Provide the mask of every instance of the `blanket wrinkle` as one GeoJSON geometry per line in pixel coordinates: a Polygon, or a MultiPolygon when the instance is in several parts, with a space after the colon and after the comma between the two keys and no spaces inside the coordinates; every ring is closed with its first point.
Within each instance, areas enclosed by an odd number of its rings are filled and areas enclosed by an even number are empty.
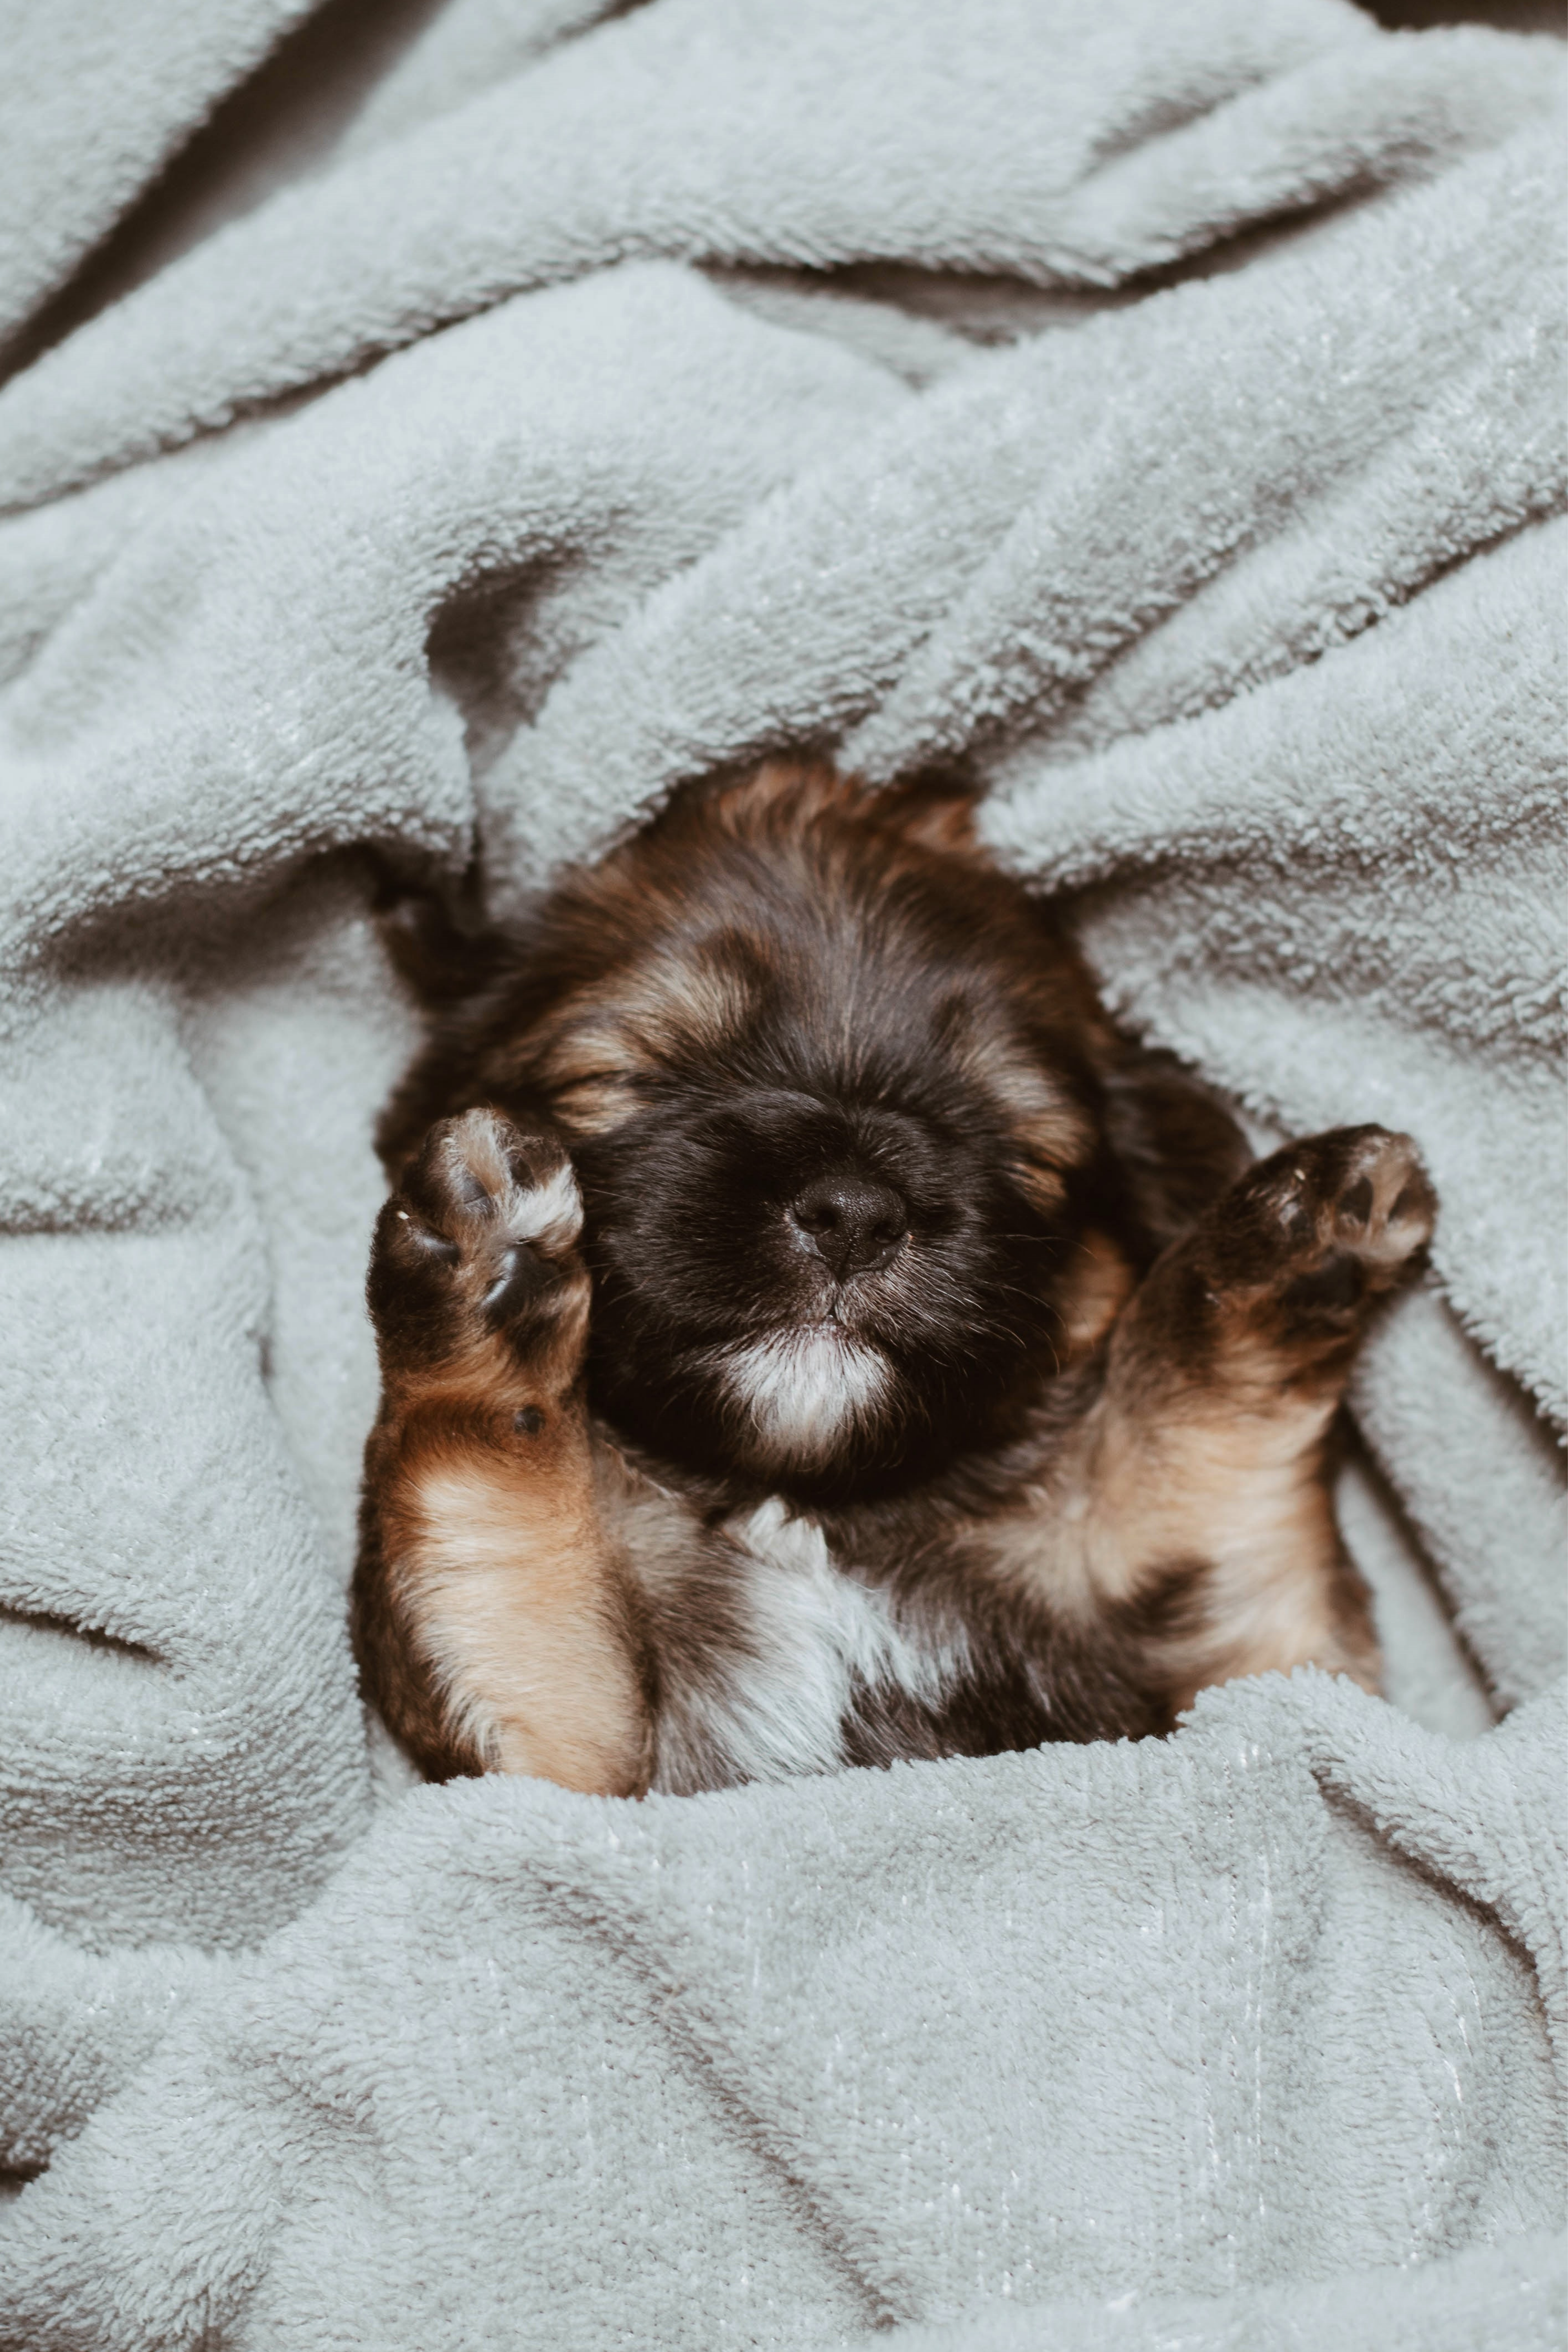
{"type": "MultiPolygon", "coordinates": [[[[457,2343],[449,2299],[498,2342],[637,2310],[658,2342],[804,2341],[901,2312],[936,2320],[1004,2295],[1217,2294],[1255,2284],[1269,2235],[1284,2235],[1305,2278],[1367,2267],[1391,2206],[1430,2243],[1447,2210],[1516,2236],[1547,2229],[1563,2183],[1535,1982],[1515,1945],[1322,1799],[1321,1756],[1379,1748],[1385,1707],[1306,1672],[1210,1695],[1175,1740],[1005,1758],[946,1769],[937,1801],[918,1767],[824,1782],[809,1812],[788,1788],[633,1805],[497,1780],[424,1792],[384,1821],[316,1906],[178,2024],[159,2063],[174,2100],[144,2075],[56,2158],[71,2226],[36,2242],[27,2191],[9,2232],[30,2287],[7,2315],[55,2345],[58,2308],[100,2310],[135,2237],[181,2250],[174,2272],[136,2280],[137,2339],[187,2341],[200,2317],[249,2309],[238,2343],[330,2342],[353,2311],[359,2342],[457,2343]],[[481,2200],[460,2243],[429,2231],[440,2172],[472,2173],[525,2118],[559,2153],[522,2207],[481,2200]],[[562,2208],[587,2196],[617,2216],[618,2266],[574,2265],[561,2304],[562,2208]],[[1391,2067],[1346,2071],[1323,2051],[1323,2020],[1371,2004],[1391,2067]],[[672,2223],[669,2178],[717,2133],[731,2147],[710,2208],[672,2223]],[[736,2093],[831,2222],[826,2235],[748,2155],[736,2093]],[[1323,2197],[1325,2144],[1405,2151],[1405,2160],[1323,2197]],[[888,1954],[919,1941],[918,2007],[892,2032],[881,2000],[888,1954]],[[1084,2038],[1080,2020],[1112,1952],[1131,1967],[1110,2039],[1084,2038]],[[1495,2149],[1511,2133],[1542,2152],[1534,2186],[1499,2179],[1495,2149]],[[264,2189],[289,2165],[307,2167],[316,2195],[303,2206],[264,2189]],[[118,2127],[159,2153],[130,2179],[116,2173],[118,2127]],[[1412,2175],[1408,2116],[1446,2084],[1412,2175]],[[449,2096],[433,2110],[422,2075],[432,2044],[443,2049],[449,2096]],[[1211,2155],[1195,2174],[1176,2155],[1191,2136],[1211,2155]],[[1252,2252],[1240,2253],[1233,2217],[1252,2211],[1252,2252]],[[1000,2040],[990,2024],[999,2000],[1020,2031],[1000,2040]],[[1300,2232],[1306,2183],[1319,2251],[1300,2232]],[[695,2221],[706,2259],[679,2255],[695,2221]],[[1048,1925],[1028,1890],[1054,1888],[1048,1925]]],[[[1486,1775],[1487,1741],[1444,1751],[1461,1788],[1486,1775]]],[[[1533,1718],[1513,1734],[1526,1754],[1542,1738],[1533,1718]]]]}
{"type": "Polygon", "coordinates": [[[1563,1601],[1563,1562],[1568,1554],[1568,1489],[1560,1435],[1533,1408],[1529,1393],[1500,1372],[1462,1330],[1448,1304],[1432,1288],[1421,1288],[1373,1333],[1350,1393],[1356,1422],[1376,1460],[1383,1465],[1453,1610],[1456,1625],[1483,1667],[1489,1685],[1503,1709],[1540,1695],[1568,1661],[1563,1601]],[[1506,1540],[1497,1539],[1488,1499],[1499,1492],[1507,1494],[1506,1540]]]}
{"type": "Polygon", "coordinates": [[[1497,1737],[1455,1753],[1451,1745],[1413,1725],[1399,1724],[1388,1740],[1368,1741],[1364,1722],[1343,1705],[1343,1685],[1327,1694],[1312,1766],[1322,1786],[1353,1801],[1371,1817],[1381,1835],[1490,1908],[1531,1957],[1565,2093],[1568,2087],[1568,1830],[1563,1820],[1562,1794],[1568,1768],[1568,1677],[1510,1716],[1497,1737]]]}
{"type": "MultiPolygon", "coordinates": [[[[34,2177],[0,2205],[0,2346],[72,2352],[469,2352],[488,2345],[1002,2346],[1546,2352],[1563,2318],[1565,1881],[1560,1829],[1567,1381],[1561,1351],[1563,673],[1552,629],[1568,538],[1555,136],[1563,45],[1479,31],[1386,36],[1344,0],[996,0],[764,6],[763,0],[446,0],[307,180],[200,241],[0,391],[0,2163],[34,2177]],[[1207,1693],[1176,1735],[629,1804],[501,1779],[424,1790],[360,1707],[343,1627],[360,1449],[377,1389],[360,1286],[381,1178],[372,1124],[418,1031],[371,914],[385,877],[474,890],[505,919],[690,779],[806,745],[888,778],[938,759],[973,780],[994,852],[1064,903],[1110,1003],[1230,1095],[1258,1142],[1369,1117],[1417,1135],[1444,1200],[1433,1270],[1370,1334],[1338,1494],[1346,1544],[1372,1583],[1388,1702],[1309,1673],[1207,1693]]],[[[278,7],[70,5],[26,23],[26,86],[49,95],[0,218],[29,306],[283,23],[278,7]],[[65,84],[111,17],[147,37],[119,86],[65,84]],[[60,205],[86,104],[103,136],[60,205]]]]}
{"type": "MultiPolygon", "coordinates": [[[[749,269],[730,265],[712,265],[703,274],[731,301],[772,323],[802,332],[826,336],[891,371],[913,389],[923,389],[973,357],[974,337],[963,322],[945,323],[852,289],[859,282],[849,272],[812,280],[805,270],[749,269]]],[[[1010,341],[1028,328],[1010,323],[1007,331],[985,339],[1010,341]]]]}
{"type": "Polygon", "coordinates": [[[1482,2352],[1503,2341],[1523,2352],[1557,2352],[1568,2315],[1568,2258],[1557,2231],[1531,2241],[1527,2269],[1520,2275],[1496,2248],[1485,2247],[1411,2271],[1396,2268],[1361,2273],[1351,2294],[1293,2282],[1288,2292],[1270,2286],[1216,2299],[1121,2295],[1100,2302],[1061,2303],[1044,2312],[1000,2303],[953,2325],[908,2326],[858,2338],[852,2352],[1482,2352]]]}
{"type": "Polygon", "coordinates": [[[283,858],[365,840],[460,871],[468,856],[473,787],[460,711],[430,686],[425,644],[442,604],[531,563],[587,570],[585,588],[531,619],[532,661],[548,668],[714,537],[771,478],[809,461],[902,394],[900,384],[833,346],[764,327],[668,266],[648,266],[504,308],[414,350],[174,484],[166,505],[130,537],[0,698],[0,726],[17,814],[0,911],[0,960],[52,950],[107,911],[275,876],[283,858]],[[714,424],[694,451],[686,422],[700,388],[715,407],[714,424]],[[640,374],[636,431],[629,430],[619,383],[635,353],[640,374]]]}
{"type": "Polygon", "coordinates": [[[1199,17],[1145,0],[1123,0],[1115,13],[980,0],[946,20],[884,0],[800,0],[784,15],[762,0],[665,0],[599,26],[511,81],[236,221],[43,358],[0,394],[0,509],[24,505],[234,418],[248,406],[335,373],[513,292],[639,255],[826,265],[884,257],[1108,284],[1258,220],[1439,161],[1474,139],[1486,143],[1552,100],[1556,58],[1474,29],[1429,45],[1381,37],[1343,0],[1210,0],[1199,17]],[[1232,180],[1226,102],[1332,49],[1344,51],[1342,72],[1314,79],[1255,133],[1274,168],[1232,180]],[[1095,161],[1104,142],[1131,135],[1155,87],[1177,115],[1202,113],[1219,146],[1212,173],[1196,131],[1177,128],[1164,184],[1128,155],[1106,164],[1113,190],[1101,218],[1095,161]],[[1387,152],[1340,122],[1362,73],[1394,93],[1369,110],[1392,126],[1387,152]],[[1237,214],[1214,221],[1215,181],[1241,199],[1237,214]],[[288,285],[282,306],[255,300],[266,283],[288,285]]]}
{"type": "Polygon", "coordinates": [[[7,1891],[90,1948],[173,1937],[229,1949],[298,1910],[365,1821],[368,1791],[340,1599],[319,1568],[297,1475],[266,1399],[260,1354],[268,1306],[263,1233],[243,1180],[177,1038],[165,990],[124,977],[73,991],[6,1043],[13,1098],[47,1105],[60,1070],[70,1077],[55,1125],[7,1124],[5,1174],[26,1193],[37,1146],[54,1144],[56,1187],[8,1234],[0,1272],[10,1346],[0,1382],[7,1435],[5,1564],[6,1705],[0,1729],[5,1801],[7,1891]],[[244,1874],[213,1865],[241,1823],[248,1824],[244,1874]],[[89,1313],[61,1312],[74,1294],[89,1313]]]}
{"type": "MultiPolygon", "coordinates": [[[[1490,1728],[1501,1711],[1433,1564],[1431,1545],[1424,1546],[1402,1499],[1365,1444],[1346,1443],[1333,1484],[1335,1513],[1348,1553],[1368,1585],[1383,1651],[1382,1693],[1399,1712],[1453,1739],[1467,1740],[1490,1728]]],[[[1473,1378],[1474,1365],[1462,1360],[1462,1370],[1473,1378]]],[[[1463,1579],[1448,1580],[1463,1594],[1463,1579]]]]}
{"type": "MultiPolygon", "coordinates": [[[[1101,673],[1176,602],[1290,514],[1303,525],[1349,470],[1422,417],[1434,383],[1473,367],[1478,341],[1514,348],[1521,311],[1544,346],[1530,350],[1538,404],[1553,397],[1560,270],[1533,224],[1550,200],[1556,152],[1547,135],[1528,131],[1428,190],[1350,217],[1327,250],[1286,251],[1237,276],[1172,290],[1076,331],[972,362],[837,461],[781,488],[708,557],[652,597],[565,676],[488,780],[481,825],[497,904],[521,906],[558,862],[600,849],[628,810],[652,807],[683,774],[752,758],[789,736],[844,740],[846,759],[879,772],[952,753],[994,698],[1000,717],[1039,691],[1028,641],[1073,645],[1068,674],[1101,673]],[[1270,458],[1282,486],[1273,514],[1255,512],[1224,488],[1226,457],[1255,483],[1270,458]],[[1147,433],[1151,395],[1178,382],[1185,393],[1163,429],[1184,462],[1163,467],[1147,433]],[[1412,250],[1453,293],[1440,307],[1408,303],[1412,250]],[[1127,485],[1155,468],[1163,496],[1149,509],[1127,500],[1127,485]],[[1310,440],[1298,406],[1318,398],[1321,425],[1310,440]],[[1496,234],[1478,242],[1470,232],[1476,206],[1496,234]],[[1231,356],[1218,374],[1203,356],[1217,347],[1231,356]]],[[[1552,506],[1563,462],[1560,401],[1541,435],[1552,455],[1531,507],[1552,506]]],[[[1447,559],[1425,540],[1403,551],[1419,579],[1447,559]]],[[[1479,539],[1496,535],[1499,517],[1476,517],[1479,539]]]]}
{"type": "Polygon", "coordinates": [[[337,143],[337,156],[344,157],[382,143],[488,90],[548,54],[550,50],[605,19],[645,4],[645,0],[450,0],[424,28],[391,70],[373,89],[337,143]]]}
{"type": "Polygon", "coordinates": [[[310,11],[314,0],[205,0],[199,10],[169,9],[161,0],[127,0],[108,17],[84,0],[54,0],[46,26],[24,0],[7,9],[0,37],[8,68],[0,87],[0,150],[6,157],[4,194],[0,194],[0,347],[110,226],[214,104],[310,11]]]}
{"type": "Polygon", "coordinates": [[[1062,764],[1176,719],[1194,717],[1237,693],[1316,659],[1381,621],[1442,571],[1568,503],[1568,469],[1559,402],[1564,328],[1555,305],[1542,319],[1527,296],[1468,370],[1461,360],[1402,438],[1387,441],[1306,514],[1289,516],[1275,536],[1252,541],[1240,561],[1220,570],[1058,706],[1037,732],[1029,729],[986,761],[993,790],[1047,761],[1062,764]]]}
{"type": "MultiPolygon", "coordinates": [[[[1221,971],[1250,989],[1362,1012],[1374,1000],[1407,1105],[1405,1122],[1427,1151],[1446,1209],[1432,1252],[1463,1322],[1562,1419],[1568,1414],[1567,1305],[1552,1204],[1563,1172],[1556,1061],[1562,1040],[1560,927],[1537,882],[1558,832],[1565,772],[1554,686],[1557,650],[1551,613],[1568,525],[1559,520],[1479,558],[1325,662],[1297,670],[1206,715],[1121,743],[1073,769],[1052,766],[988,804],[984,830],[1014,866],[1050,874],[1049,836],[1071,827],[1072,865],[1051,878],[1079,887],[1139,868],[1152,878],[1138,909],[1144,944],[1135,957],[1117,955],[1110,940],[1130,920],[1124,894],[1107,914],[1087,913],[1085,935],[1136,1023],[1162,1022],[1221,971]],[[1462,714],[1436,708],[1427,688],[1450,662],[1478,658],[1478,686],[1462,714]],[[1419,1055],[1434,1037],[1448,1043],[1425,1087],[1419,1055]],[[1500,1165],[1509,1168],[1512,1214],[1497,1218],[1500,1165]],[[1484,1120],[1452,1116],[1462,1089],[1484,1120]],[[1483,756],[1495,782],[1479,794],[1473,779],[1483,756]],[[1310,877],[1310,938],[1299,911],[1310,877]],[[1452,910],[1449,924],[1433,925],[1435,905],[1452,910]]],[[[1328,1115],[1332,1074],[1317,1053],[1296,1079],[1317,1097],[1276,1097],[1279,1123],[1297,1131],[1353,1117],[1347,1105],[1328,1115]]],[[[1368,1108],[1369,1037],[1352,1069],[1368,1108]]],[[[1213,1077],[1232,1080],[1199,1048],[1213,1077]]]]}
{"type": "MultiPolygon", "coordinates": [[[[873,775],[893,775],[912,758],[984,750],[987,737],[1026,716],[1044,730],[1067,703],[1168,615],[1200,605],[1199,591],[1287,529],[1300,535],[1314,503],[1344,498],[1342,477],[1369,472],[1397,438],[1409,449],[1435,386],[1452,389],[1479,347],[1487,377],[1506,375],[1532,430],[1520,454],[1558,462],[1524,494],[1537,510],[1563,501],[1559,390],[1568,340],[1554,293],[1568,257],[1568,238],[1553,252],[1532,224],[1549,205],[1559,142],[1533,131],[1449,174],[1439,204],[1394,204],[1385,232],[1399,278],[1426,269],[1453,288],[1443,341],[1365,266],[1368,223],[1359,215],[1306,249],[1280,256],[1265,282],[1224,278],[1168,294],[1097,331],[1110,386],[1091,437],[1065,478],[1047,478],[900,678],[898,689],[852,737],[847,756],[873,775]],[[1142,453],[1152,511],[1129,524],[1122,488],[1147,433],[1146,383],[1156,373],[1166,382],[1178,425],[1142,453]],[[1367,307],[1342,310],[1331,342],[1316,292],[1331,274],[1360,282],[1367,307]],[[1231,316],[1244,299],[1248,311],[1247,374],[1237,360],[1219,376],[1201,355],[1232,343],[1231,316]],[[1485,279],[1463,265],[1484,219],[1485,279]]],[[[1470,515],[1456,501],[1460,553],[1505,527],[1489,476],[1470,515]]],[[[1417,510],[1428,577],[1449,555],[1455,530],[1433,545],[1434,516],[1417,510]]],[[[1479,383],[1466,385],[1468,413],[1481,414],[1479,383]]],[[[1459,456],[1445,442],[1441,464],[1457,474],[1459,456]]],[[[1319,540],[1343,554],[1343,535],[1322,531],[1319,540]]],[[[1313,581],[1313,610],[1321,611],[1324,583],[1313,581]]]]}
{"type": "Polygon", "coordinates": [[[194,1945],[151,1945],[106,1956],[90,1953],[45,1926],[24,1903],[0,1895],[0,1948],[6,1985],[16,1988],[7,2004],[6,2032],[0,2048],[0,2102],[5,2116],[4,2162],[15,2168],[46,2165],[54,2147],[75,2135],[154,2051],[193,1996],[228,1978],[234,1965],[229,1956],[205,1951],[194,1945]]]}

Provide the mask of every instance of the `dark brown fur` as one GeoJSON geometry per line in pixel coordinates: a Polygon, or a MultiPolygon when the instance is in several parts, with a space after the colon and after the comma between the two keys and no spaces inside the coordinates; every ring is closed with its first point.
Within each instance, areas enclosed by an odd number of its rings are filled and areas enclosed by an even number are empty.
{"type": "Polygon", "coordinates": [[[1252,1169],[1228,1117],[1174,1066],[1121,1039],[1054,919],[974,850],[961,799],[933,791],[878,797],[825,768],[775,763],[722,792],[687,799],[601,864],[568,878],[522,943],[460,939],[416,908],[402,915],[400,952],[437,1011],[430,1045],[388,1110],[380,1142],[397,1189],[378,1222],[368,1290],[383,1363],[384,1407],[368,1445],[354,1631],[368,1695],[427,1772],[521,1769],[588,1790],[689,1789],[794,1769],[1166,1729],[1204,1683],[1310,1660],[1376,1682],[1367,1602],[1334,1530],[1325,1476],[1330,1431],[1367,1310],[1415,1261],[1430,1232],[1433,1199],[1409,1140],[1368,1127],[1310,1139],[1252,1169]]]}

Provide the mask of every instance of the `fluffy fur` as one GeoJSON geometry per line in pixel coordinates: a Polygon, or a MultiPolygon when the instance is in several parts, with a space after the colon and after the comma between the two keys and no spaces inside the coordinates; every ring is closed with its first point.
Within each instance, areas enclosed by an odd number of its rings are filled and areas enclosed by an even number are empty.
{"type": "Polygon", "coordinates": [[[826,768],[775,763],[721,792],[687,798],[599,866],[569,877],[521,942],[459,937],[425,910],[405,911],[400,952],[437,1009],[430,1045],[386,1116],[382,1148],[397,1188],[378,1225],[368,1286],[384,1384],[368,1455],[354,1625],[368,1692],[427,1771],[520,1769],[598,1790],[690,1789],[841,1764],[1163,1729],[1203,1682],[1311,1659],[1373,1682],[1377,1664],[1363,1596],[1334,1532],[1323,1472],[1332,1420],[1366,1312],[1425,1247],[1433,1200],[1409,1140],[1364,1128],[1311,1139],[1254,1169],[1224,1111],[1178,1070],[1117,1035],[1058,921],[973,849],[963,799],[932,788],[876,797],[826,768]]]}

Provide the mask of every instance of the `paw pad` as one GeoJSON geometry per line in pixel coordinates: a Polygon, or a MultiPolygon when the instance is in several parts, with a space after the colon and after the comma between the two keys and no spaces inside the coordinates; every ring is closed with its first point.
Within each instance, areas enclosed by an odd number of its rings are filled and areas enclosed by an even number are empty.
{"type": "Polygon", "coordinates": [[[582,1226],[582,1203],[570,1162],[557,1138],[546,1131],[525,1132],[494,1109],[476,1108],[435,1125],[408,1171],[394,1210],[395,1243],[405,1263],[448,1270],[455,1295],[489,1325],[501,1325],[560,1288],[563,1276],[577,1270],[572,1251],[582,1226]]]}
{"type": "Polygon", "coordinates": [[[1373,1126],[1333,1130],[1286,1148],[1255,1168],[1237,1189],[1241,1220],[1236,1231],[1236,1278],[1267,1286],[1292,1313],[1342,1321],[1373,1296],[1402,1278],[1429,1240],[1435,1221],[1436,1197],[1411,1138],[1373,1126]]]}

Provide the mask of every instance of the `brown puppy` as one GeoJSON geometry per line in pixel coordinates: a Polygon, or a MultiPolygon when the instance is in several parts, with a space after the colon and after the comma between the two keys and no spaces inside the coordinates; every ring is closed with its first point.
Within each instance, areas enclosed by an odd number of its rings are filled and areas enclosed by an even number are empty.
{"type": "Polygon", "coordinates": [[[384,1123],[382,1148],[397,1189],[377,1222],[368,1284],[384,1393],[368,1448],[353,1622],[367,1694],[427,1773],[517,1770],[595,1791],[689,1790],[835,1766],[1165,1730],[1202,1685],[1311,1660],[1373,1685],[1378,1664],[1363,1588],[1342,1554],[1325,1486],[1325,1444],[1368,1307],[1412,1267],[1430,1234],[1434,1199],[1409,1139],[1365,1126],[1300,1142],[1252,1169],[1229,1118],[1174,1067],[1119,1038],[1053,918],[972,847],[962,802],[872,794],[826,768],[774,763],[730,789],[689,800],[552,897],[525,945],[447,943],[424,969],[448,1008],[384,1123]]]}

